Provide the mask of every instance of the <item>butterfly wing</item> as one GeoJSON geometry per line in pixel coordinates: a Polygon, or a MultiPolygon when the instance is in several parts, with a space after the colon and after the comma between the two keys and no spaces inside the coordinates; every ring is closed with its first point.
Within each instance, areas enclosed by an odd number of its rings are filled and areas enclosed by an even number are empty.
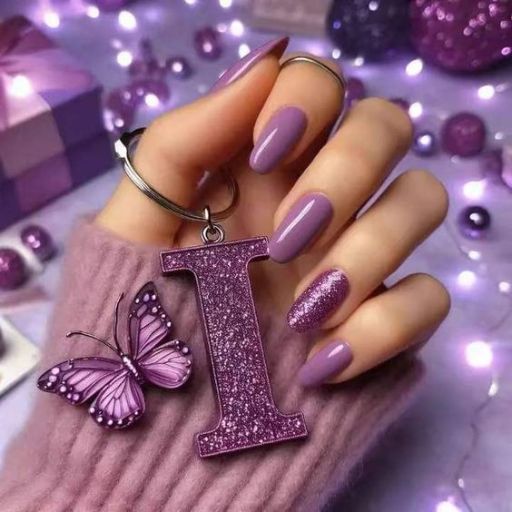
{"type": "Polygon", "coordinates": [[[132,302],[128,319],[128,326],[130,353],[134,359],[139,359],[149,352],[168,337],[172,325],[170,319],[160,303],[154,283],[148,281],[137,294],[132,302]]]}
{"type": "Polygon", "coordinates": [[[179,387],[187,381],[191,373],[192,357],[189,349],[182,341],[174,340],[160,346],[146,354],[138,361],[138,365],[142,372],[145,379],[152,383],[161,387],[171,389],[179,387]]]}
{"type": "Polygon", "coordinates": [[[73,359],[60,363],[44,373],[39,378],[37,384],[39,389],[43,391],[57,394],[73,405],[80,404],[95,396],[98,392],[110,383],[123,368],[121,363],[110,359],[99,357],[87,357],[81,358],[73,359]]]}
{"type": "Polygon", "coordinates": [[[145,402],[142,390],[139,384],[128,370],[122,370],[103,389],[99,394],[89,409],[89,413],[98,424],[108,428],[119,429],[129,426],[141,417],[145,409],[145,402]]]}

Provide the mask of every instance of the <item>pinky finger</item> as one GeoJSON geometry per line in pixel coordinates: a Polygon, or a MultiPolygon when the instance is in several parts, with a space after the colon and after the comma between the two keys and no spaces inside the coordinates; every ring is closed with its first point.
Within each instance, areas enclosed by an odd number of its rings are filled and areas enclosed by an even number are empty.
{"type": "Polygon", "coordinates": [[[449,312],[450,298],[444,286],[431,276],[424,274],[415,274],[405,278],[383,293],[367,300],[341,325],[331,330],[317,342],[311,351],[307,361],[299,371],[299,380],[302,385],[309,387],[326,383],[338,383],[351,379],[389,359],[413,345],[424,341],[431,336],[449,312]]]}

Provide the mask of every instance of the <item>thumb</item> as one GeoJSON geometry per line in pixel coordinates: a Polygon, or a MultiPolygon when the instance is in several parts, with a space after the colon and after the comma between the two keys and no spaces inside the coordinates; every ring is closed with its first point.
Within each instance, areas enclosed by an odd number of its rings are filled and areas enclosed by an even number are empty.
{"type": "MultiPolygon", "coordinates": [[[[182,107],[169,112],[156,119],[144,133],[138,145],[134,159],[134,166],[147,183],[169,199],[186,208],[193,202],[199,180],[206,169],[212,170],[229,160],[252,140],[252,132],[257,117],[279,73],[279,58],[287,47],[288,39],[283,38],[269,42],[254,50],[229,69],[225,73],[214,86],[210,94],[182,107]]],[[[175,215],[159,206],[143,194],[124,176],[119,186],[97,219],[99,224],[129,240],[146,243],[170,245],[182,221],[175,215]]]]}

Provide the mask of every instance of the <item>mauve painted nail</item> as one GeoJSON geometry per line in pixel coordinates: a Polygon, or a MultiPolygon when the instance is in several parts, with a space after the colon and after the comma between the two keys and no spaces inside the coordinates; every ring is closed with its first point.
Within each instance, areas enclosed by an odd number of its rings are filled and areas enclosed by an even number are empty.
{"type": "Polygon", "coordinates": [[[299,371],[298,375],[299,381],[303,386],[308,387],[317,386],[333,378],[347,368],[351,363],[353,359],[351,348],[347,343],[339,341],[333,341],[327,345],[308,360],[299,371]]]}
{"type": "Polygon", "coordinates": [[[275,51],[276,55],[280,57],[288,45],[289,39],[288,37],[282,37],[268,42],[252,51],[244,57],[235,63],[232,67],[228,68],[225,72],[214,84],[211,89],[211,91],[216,91],[232,83],[241,77],[251,69],[256,64],[271,52],[275,51]]]}
{"type": "Polygon", "coordinates": [[[250,165],[253,170],[261,174],[269,173],[290,151],[296,144],[303,135],[307,125],[307,119],[305,114],[300,108],[290,106],[283,107],[276,111],[264,127],[250,155],[250,165]]]}
{"type": "Polygon", "coordinates": [[[288,262],[295,257],[305,249],[331,221],[333,213],[333,209],[330,201],[324,194],[318,193],[309,193],[300,198],[291,208],[272,236],[269,243],[269,253],[271,258],[275,261],[282,263],[288,262]]]}
{"type": "Polygon", "coordinates": [[[296,300],[289,310],[287,318],[290,327],[299,332],[303,332],[320,327],[325,320],[342,304],[349,292],[349,282],[345,273],[338,269],[332,269],[323,272],[308,286],[296,300]]]}

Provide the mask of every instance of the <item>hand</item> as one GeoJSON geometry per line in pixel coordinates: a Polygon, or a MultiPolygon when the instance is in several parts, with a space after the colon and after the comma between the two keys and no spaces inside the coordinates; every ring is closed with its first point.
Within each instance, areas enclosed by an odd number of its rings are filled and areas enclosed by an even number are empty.
{"type": "MultiPolygon", "coordinates": [[[[236,213],[223,224],[230,240],[269,234],[272,261],[252,266],[254,295],[264,295],[283,316],[287,309],[290,326],[300,331],[319,329],[318,339],[298,377],[304,385],[346,381],[415,345],[427,340],[448,313],[450,300],[445,288],[433,277],[423,274],[410,275],[387,289],[381,284],[444,219],[449,201],[441,182],[424,170],[411,170],[397,177],[362,215],[355,216],[369,202],[399,159],[403,157],[411,143],[412,125],[406,113],[390,102],[375,98],[363,100],[352,109],[335,135],[327,141],[327,136],[342,108],[342,91],[330,73],[310,63],[294,63],[281,69],[278,61],[287,43],[281,38],[251,53],[228,70],[207,96],[159,117],[145,132],[136,150],[135,167],[154,188],[180,205],[198,207],[209,203],[214,210],[221,206],[226,191],[221,181],[199,195],[196,187],[205,170],[227,165],[240,184],[241,201],[236,213]]],[[[131,241],[178,247],[197,245],[200,226],[184,222],[148,199],[125,177],[96,222],[131,241]]],[[[334,63],[324,62],[335,71],[334,63]]]]}

